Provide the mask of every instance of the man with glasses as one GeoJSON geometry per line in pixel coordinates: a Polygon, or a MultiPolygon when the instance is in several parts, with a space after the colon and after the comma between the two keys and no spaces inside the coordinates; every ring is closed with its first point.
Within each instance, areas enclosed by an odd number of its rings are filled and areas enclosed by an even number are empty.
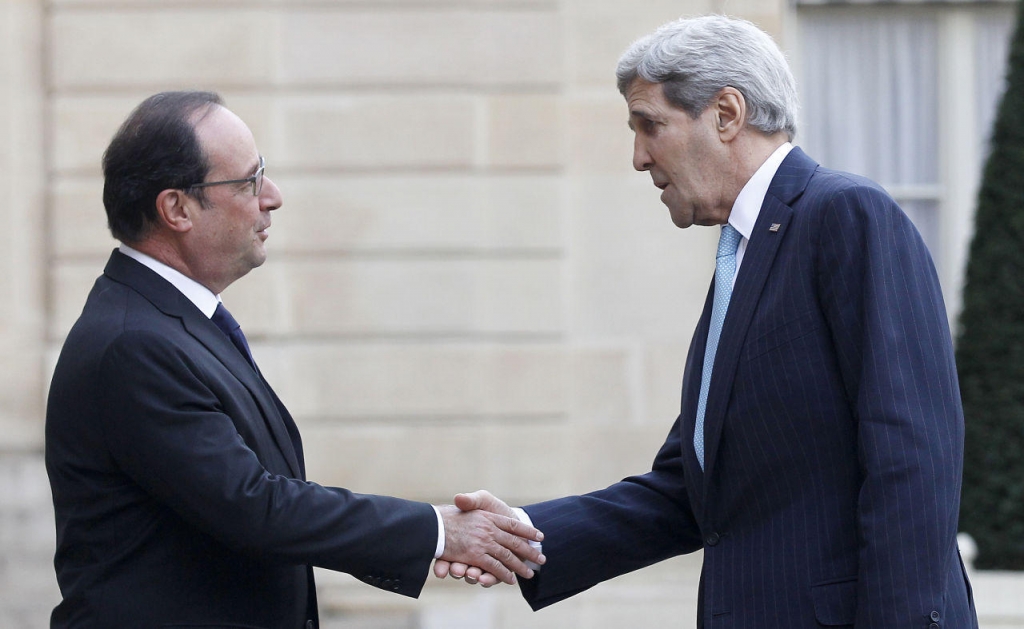
{"type": "Polygon", "coordinates": [[[247,126],[211,92],[173,92],[153,95],[134,110],[112,140],[104,156],[104,203],[111,232],[122,244],[112,254],[65,343],[52,380],[46,420],[46,462],[54,501],[57,530],[56,572],[63,599],[51,616],[51,627],[131,628],[217,626],[310,629],[318,624],[312,565],[347,572],[374,586],[413,597],[419,595],[434,557],[485,566],[509,582],[533,574],[517,557],[544,561],[520,536],[539,540],[538,531],[511,518],[320,486],[305,480],[302,445],[296,425],[257,367],[240,328],[220,301],[219,293],[265,260],[271,213],[282,205],[281,191],[264,173],[265,163],[247,126]]]}

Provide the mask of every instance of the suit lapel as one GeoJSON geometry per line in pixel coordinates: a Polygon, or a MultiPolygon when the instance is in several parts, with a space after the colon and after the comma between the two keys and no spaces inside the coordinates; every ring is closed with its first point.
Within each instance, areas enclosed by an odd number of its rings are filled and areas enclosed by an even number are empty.
{"type": "MultiPolygon", "coordinates": [[[[684,370],[684,379],[681,400],[681,417],[679,428],[681,432],[682,452],[682,462],[687,471],[687,476],[696,479],[702,479],[704,475],[694,449],[695,423],[704,358],[713,305],[714,287],[713,277],[702,313],[692,339],[684,370]]],[[[699,515],[703,509],[703,494],[698,483],[698,487],[690,487],[689,491],[693,510],[699,515]]]]}
{"type": "Polygon", "coordinates": [[[209,320],[195,309],[196,316],[185,316],[181,318],[187,331],[210,350],[245,387],[256,401],[266,424],[285,459],[293,476],[302,478],[302,469],[285,420],[268,386],[226,336],[209,320]]]}
{"type": "MultiPolygon", "coordinates": [[[[794,148],[783,162],[772,181],[751,234],[734,287],[716,354],[705,415],[705,456],[704,495],[708,490],[710,473],[715,464],[725,416],[730,402],[732,389],[745,338],[777,253],[787,234],[793,211],[789,204],[801,194],[817,164],[798,148],[794,148]]],[[[706,344],[706,326],[703,335],[706,344]]]]}
{"type": "Polygon", "coordinates": [[[183,295],[175,287],[144,265],[115,250],[112,254],[104,271],[111,279],[131,287],[152,303],[166,315],[180,319],[186,331],[208,349],[242,384],[250,393],[260,409],[264,421],[294,476],[302,478],[302,469],[284,415],[287,411],[279,411],[275,396],[228,338],[183,295]]]}

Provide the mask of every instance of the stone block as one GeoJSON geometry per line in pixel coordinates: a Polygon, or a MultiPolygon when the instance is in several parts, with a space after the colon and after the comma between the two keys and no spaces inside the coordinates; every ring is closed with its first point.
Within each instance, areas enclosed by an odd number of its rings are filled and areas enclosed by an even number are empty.
{"type": "Polygon", "coordinates": [[[565,0],[563,4],[567,27],[567,47],[566,60],[568,80],[575,85],[615,90],[615,69],[619,58],[630,44],[665,23],[683,16],[722,11],[721,3],[714,0],[651,0],[644,3],[642,11],[637,11],[634,5],[620,0],[565,0]]]}
{"type": "Polygon", "coordinates": [[[573,463],[567,444],[573,434],[573,427],[560,417],[526,421],[507,421],[478,427],[470,425],[467,429],[482,432],[484,457],[482,464],[458,491],[472,491],[485,488],[511,505],[529,504],[556,496],[567,495],[573,490],[570,476],[565,473],[565,468],[573,463]]]}
{"type": "Polygon", "coordinates": [[[500,175],[472,175],[411,173],[406,175],[372,174],[285,175],[278,181],[286,202],[281,210],[273,214],[273,238],[268,245],[273,256],[278,250],[305,254],[363,252],[403,254],[429,252],[503,252],[508,250],[544,253],[557,252],[561,246],[562,195],[559,179],[555,176],[522,174],[500,175]]]}
{"type": "Polygon", "coordinates": [[[628,128],[628,110],[625,100],[610,88],[605,95],[574,97],[566,103],[567,168],[570,174],[591,174],[601,173],[624,175],[634,172],[632,164],[634,134],[628,128]]]}
{"type": "Polygon", "coordinates": [[[718,235],[715,230],[699,227],[679,231],[672,223],[667,209],[659,200],[660,194],[645,172],[621,177],[578,176],[571,179],[570,224],[573,230],[568,237],[573,246],[567,254],[568,274],[573,278],[567,298],[573,306],[567,326],[582,339],[598,340],[609,336],[648,339],[684,339],[688,342],[692,332],[689,322],[695,321],[703,306],[703,298],[713,274],[714,256],[718,235]]]}
{"type": "Polygon", "coordinates": [[[276,46],[267,43],[278,41],[279,15],[275,12],[249,8],[147,7],[141,10],[126,10],[104,6],[73,10],[57,10],[50,16],[48,38],[50,45],[48,72],[50,87],[58,91],[73,89],[122,87],[137,89],[141,86],[221,86],[244,86],[269,83],[277,65],[276,46]]]}
{"type": "Polygon", "coordinates": [[[232,286],[224,296],[254,342],[264,336],[303,335],[407,335],[553,334],[562,330],[560,260],[428,259],[370,259],[297,259],[277,261],[272,268],[258,269],[232,286]]]}
{"type": "MultiPolygon", "coordinates": [[[[689,626],[695,622],[698,581],[702,555],[698,552],[688,556],[674,558],[597,585],[593,588],[539,612],[532,612],[514,589],[511,596],[503,596],[495,602],[495,621],[489,626],[495,629],[514,629],[521,627],[544,629],[619,629],[623,627],[666,627],[689,626]]],[[[445,625],[424,625],[439,628],[445,625]]],[[[488,596],[481,592],[479,596],[488,596]]]]}
{"type": "Polygon", "coordinates": [[[88,256],[101,257],[106,255],[119,244],[110,234],[102,199],[103,182],[101,178],[57,177],[51,187],[51,251],[57,258],[88,256]]]}
{"type": "Polygon", "coordinates": [[[318,171],[341,168],[360,170],[395,167],[441,168],[467,168],[474,163],[475,149],[476,107],[472,98],[464,96],[411,95],[343,96],[317,96],[282,99],[278,104],[280,118],[275,163],[285,168],[318,171]]]}
{"type": "MultiPolygon", "coordinates": [[[[18,308],[9,308],[15,311],[9,320],[8,327],[0,337],[0,453],[6,448],[13,450],[38,450],[43,442],[43,420],[45,385],[43,379],[42,322],[29,324],[19,321],[18,308]]],[[[28,293],[21,293],[27,301],[19,306],[29,311],[39,306],[28,303],[28,293]]]]}
{"type": "Polygon", "coordinates": [[[562,103],[562,97],[555,95],[504,95],[487,98],[488,133],[487,138],[487,165],[493,167],[522,168],[559,168],[564,164],[565,142],[562,103]]]}
{"type": "Polygon", "coordinates": [[[574,423],[597,424],[612,424],[633,420],[637,413],[635,388],[639,375],[635,353],[617,344],[596,346],[580,346],[572,348],[571,375],[571,418],[574,423]]]}
{"type": "Polygon", "coordinates": [[[470,426],[414,426],[382,421],[377,425],[340,426],[323,423],[301,425],[308,477],[319,484],[342,487],[361,493],[393,495],[404,498],[448,503],[456,492],[474,489],[479,482],[477,475],[485,460],[482,435],[470,426]],[[458,461],[457,465],[450,464],[452,457],[458,461]]]}
{"type": "Polygon", "coordinates": [[[3,141],[0,145],[0,183],[5,193],[3,234],[0,238],[0,292],[5,296],[0,307],[0,420],[0,448],[37,448],[40,443],[40,348],[45,328],[45,215],[46,166],[45,157],[45,95],[39,72],[45,53],[42,29],[45,9],[42,2],[0,1],[0,125],[3,141]]]}
{"type": "Polygon", "coordinates": [[[438,419],[472,420],[561,416],[567,407],[565,352],[555,344],[508,344],[443,342],[443,337],[432,343],[394,341],[390,343],[360,342],[342,343],[314,339],[262,346],[253,350],[263,371],[294,415],[304,420],[361,421],[385,419],[419,421],[438,419]]]}
{"type": "Polygon", "coordinates": [[[616,426],[577,426],[567,441],[573,453],[572,464],[564,473],[573,478],[569,493],[584,493],[603,488],[626,477],[648,472],[675,419],[674,415],[661,425],[653,424],[634,425],[625,422],[616,426]]]}
{"type": "Polygon", "coordinates": [[[408,8],[388,11],[309,9],[290,11],[281,15],[280,68],[281,80],[288,85],[484,85],[552,85],[558,82],[561,71],[561,33],[558,13],[542,5],[494,10],[456,8],[433,10],[408,8]]]}
{"type": "Polygon", "coordinates": [[[113,136],[132,109],[147,96],[149,92],[140,92],[131,96],[57,96],[52,101],[49,123],[52,135],[51,144],[51,167],[57,174],[78,174],[102,177],[101,161],[102,155],[113,136]]]}
{"type": "MultiPolygon", "coordinates": [[[[558,0],[452,0],[446,4],[485,7],[521,7],[526,6],[549,7],[554,8],[558,6],[558,0]]],[[[366,0],[303,0],[302,5],[327,5],[332,7],[347,6],[361,8],[367,5],[366,0]]],[[[56,6],[77,7],[104,6],[108,4],[107,0],[50,0],[49,4],[56,6]]],[[[407,6],[432,6],[437,4],[437,0],[374,0],[375,5],[386,6],[390,5],[407,6]]],[[[207,5],[223,6],[230,7],[238,5],[243,6],[251,6],[251,0],[208,0],[207,5]]],[[[158,4],[168,4],[163,0],[123,0],[118,4],[126,6],[132,5],[143,6],[158,4]]],[[[286,7],[291,4],[296,4],[291,0],[266,0],[265,5],[280,5],[286,7]]]]}
{"type": "Polygon", "coordinates": [[[53,298],[52,314],[49,324],[49,336],[53,339],[63,339],[81,313],[88,295],[95,281],[102,273],[106,260],[105,256],[100,258],[60,262],[51,268],[49,277],[53,298]]]}
{"type": "Polygon", "coordinates": [[[645,397],[644,412],[638,421],[654,425],[663,425],[667,428],[680,412],[681,389],[690,339],[685,334],[693,334],[700,311],[688,313],[693,317],[693,321],[680,321],[680,336],[676,339],[665,339],[647,344],[644,348],[643,371],[644,393],[645,397]]]}

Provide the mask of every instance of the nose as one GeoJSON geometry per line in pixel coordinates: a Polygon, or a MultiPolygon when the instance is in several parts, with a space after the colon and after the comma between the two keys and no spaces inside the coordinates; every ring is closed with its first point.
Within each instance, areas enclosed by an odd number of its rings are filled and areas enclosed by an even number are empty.
{"type": "Polygon", "coordinates": [[[280,190],[270,177],[264,176],[263,183],[260,195],[260,209],[264,211],[272,211],[280,208],[283,203],[283,198],[280,190]]]}
{"type": "Polygon", "coordinates": [[[639,133],[634,138],[633,166],[636,171],[646,171],[650,169],[653,161],[650,156],[639,133]]]}

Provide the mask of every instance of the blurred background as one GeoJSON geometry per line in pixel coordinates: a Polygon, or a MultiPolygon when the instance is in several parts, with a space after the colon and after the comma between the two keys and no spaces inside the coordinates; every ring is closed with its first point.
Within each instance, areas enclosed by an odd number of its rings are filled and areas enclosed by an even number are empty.
{"type": "MultiPolygon", "coordinates": [[[[613,77],[617,57],[634,39],[681,15],[722,12],[751,19],[774,36],[794,65],[803,105],[797,143],[822,164],[867,175],[885,185],[918,225],[936,261],[952,323],[956,318],[979,178],[1003,77],[1018,2],[717,0],[0,0],[0,189],[5,190],[0,238],[0,627],[42,628],[59,597],[52,567],[53,515],[42,457],[44,403],[52,364],[114,242],[105,227],[99,157],[131,107],[153,92],[181,88],[213,89],[248,123],[286,202],[273,216],[268,263],[228,289],[223,298],[245,328],[258,362],[301,426],[310,479],[359,491],[447,503],[455,492],[486,488],[515,505],[598,488],[647,468],[676,416],[686,350],[711,278],[717,233],[674,228],[648,176],[631,170],[632,137],[613,77]]],[[[512,588],[479,589],[431,579],[418,603],[370,588],[343,574],[319,573],[324,629],[692,627],[700,554],[620,578],[535,615],[512,588]]],[[[1016,573],[976,572],[974,578],[983,629],[1024,627],[1024,580],[1016,573]]]]}

